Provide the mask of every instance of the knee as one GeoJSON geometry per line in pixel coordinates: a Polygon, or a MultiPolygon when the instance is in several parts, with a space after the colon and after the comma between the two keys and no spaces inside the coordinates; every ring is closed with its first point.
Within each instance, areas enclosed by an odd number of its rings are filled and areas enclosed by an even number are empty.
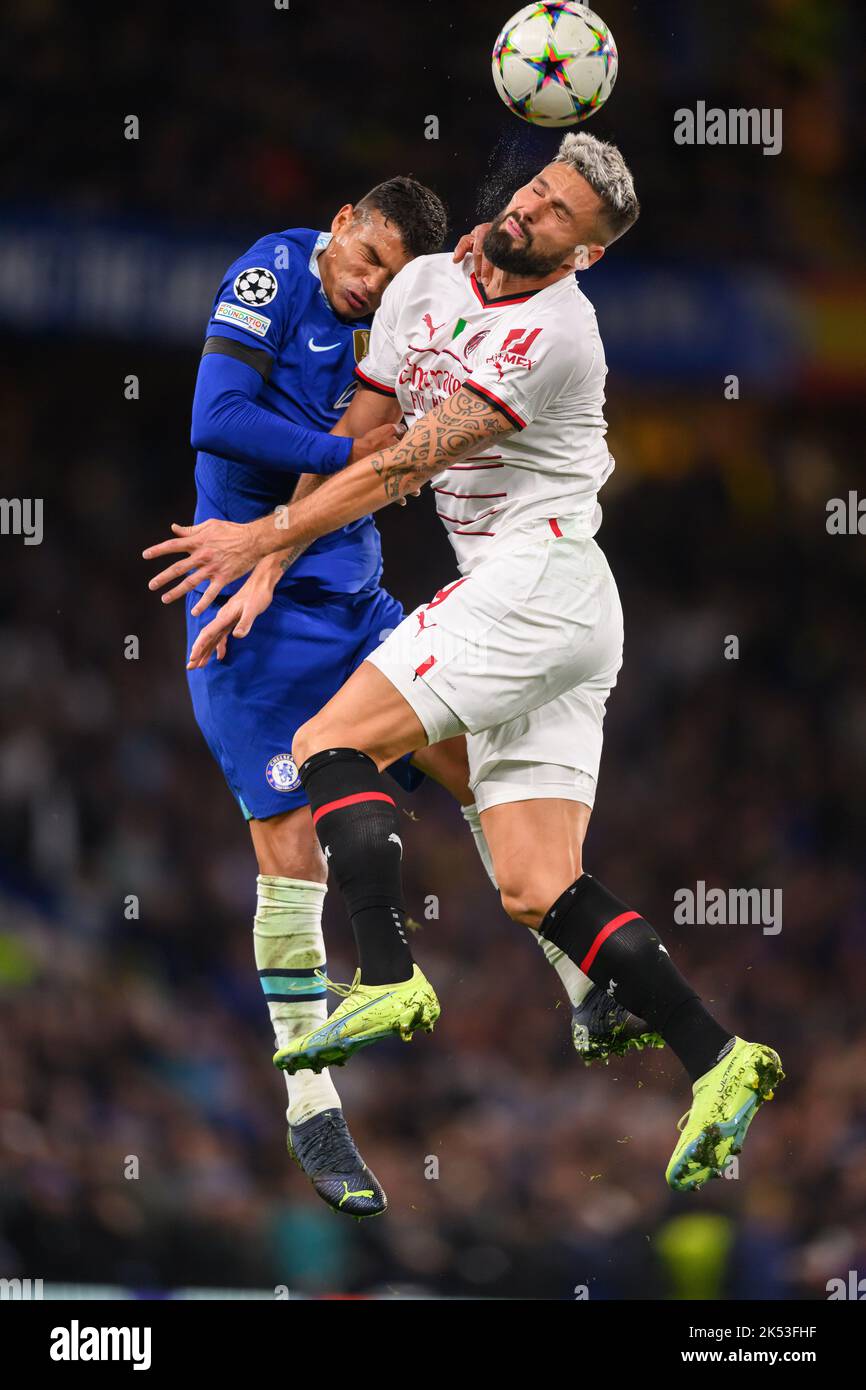
{"type": "Polygon", "coordinates": [[[498,877],[502,907],[512,920],[525,926],[538,930],[547,913],[561,895],[582,872],[579,862],[574,873],[567,877],[539,874],[526,876],[509,872],[498,877]]]}
{"type": "Polygon", "coordinates": [[[292,745],[292,758],[299,769],[306,760],[322,749],[322,743],[317,726],[317,717],[314,717],[301,726],[296,732],[292,745]]]}
{"type": "Polygon", "coordinates": [[[500,884],[500,898],[504,910],[513,921],[536,930],[540,925],[552,901],[544,901],[543,893],[534,890],[532,882],[507,881],[500,884]]]}

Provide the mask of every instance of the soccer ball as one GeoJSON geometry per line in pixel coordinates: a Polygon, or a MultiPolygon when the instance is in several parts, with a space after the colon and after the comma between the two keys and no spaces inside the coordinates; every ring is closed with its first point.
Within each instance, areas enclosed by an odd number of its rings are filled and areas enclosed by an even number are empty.
{"type": "Polygon", "coordinates": [[[613,36],[604,21],[588,7],[573,0],[542,2],[526,5],[505,24],[495,44],[492,57],[493,79],[500,97],[512,112],[528,122],[543,126],[560,127],[580,123],[602,107],[613,89],[618,69],[618,56],[613,36]]]}

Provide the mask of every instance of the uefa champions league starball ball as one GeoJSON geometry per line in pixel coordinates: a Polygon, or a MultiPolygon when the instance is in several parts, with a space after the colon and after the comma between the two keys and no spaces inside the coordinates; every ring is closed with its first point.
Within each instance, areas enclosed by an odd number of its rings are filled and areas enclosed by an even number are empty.
{"type": "Polygon", "coordinates": [[[524,120],[540,126],[561,127],[584,121],[602,107],[614,87],[618,66],[617,48],[609,28],[597,14],[576,0],[551,0],[527,5],[508,20],[498,36],[492,55],[493,79],[500,97],[512,112],[524,120]]]}

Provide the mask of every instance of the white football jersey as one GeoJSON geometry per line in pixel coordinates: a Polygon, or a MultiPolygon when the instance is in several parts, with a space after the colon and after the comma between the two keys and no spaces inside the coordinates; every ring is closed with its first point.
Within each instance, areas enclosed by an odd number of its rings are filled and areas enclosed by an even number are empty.
{"type": "Polygon", "coordinates": [[[464,385],[500,409],[514,425],[513,433],[498,438],[488,448],[447,467],[432,479],[437,511],[450,536],[461,573],[466,574],[516,525],[537,519],[582,518],[588,535],[594,534],[602,519],[596,496],[615,465],[605,443],[604,386],[607,368],[594,310],[571,275],[543,289],[490,300],[472,272],[471,255],[457,266],[446,253],[419,257],[402,269],[387,289],[373,323],[369,351],[355,371],[365,385],[396,396],[409,426],[464,385]]]}

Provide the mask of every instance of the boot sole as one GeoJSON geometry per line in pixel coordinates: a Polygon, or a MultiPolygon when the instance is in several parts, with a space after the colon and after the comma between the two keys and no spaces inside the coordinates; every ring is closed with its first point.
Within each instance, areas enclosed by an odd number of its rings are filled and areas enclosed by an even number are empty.
{"type": "Polygon", "coordinates": [[[751,1076],[743,1082],[752,1093],[730,1120],[709,1124],[690,1142],[667,1179],[670,1186],[677,1191],[696,1191],[709,1180],[721,1177],[723,1167],[728,1158],[741,1152],[749,1126],[763,1103],[773,1099],[775,1089],[785,1076],[778,1053],[768,1047],[763,1047],[754,1061],[751,1076]],[[697,1163],[698,1171],[686,1175],[690,1165],[697,1163]]]}
{"type": "Polygon", "coordinates": [[[614,1039],[609,1042],[590,1043],[586,1048],[580,1048],[575,1041],[575,1050],[586,1067],[602,1061],[606,1066],[611,1057],[623,1057],[634,1051],[642,1051],[646,1049],[661,1049],[665,1046],[664,1041],[658,1033],[647,1032],[622,1041],[614,1039]]]}
{"type": "Polygon", "coordinates": [[[274,1066],[292,1075],[301,1070],[311,1070],[318,1074],[326,1067],[344,1065],[351,1056],[364,1048],[396,1035],[406,1042],[411,1041],[414,1032],[419,1029],[431,1034],[439,1015],[439,1010],[428,1003],[422,1002],[405,1011],[388,1027],[378,1032],[360,1037],[337,1039],[310,1046],[302,1052],[280,1059],[274,1058],[274,1066]]]}

